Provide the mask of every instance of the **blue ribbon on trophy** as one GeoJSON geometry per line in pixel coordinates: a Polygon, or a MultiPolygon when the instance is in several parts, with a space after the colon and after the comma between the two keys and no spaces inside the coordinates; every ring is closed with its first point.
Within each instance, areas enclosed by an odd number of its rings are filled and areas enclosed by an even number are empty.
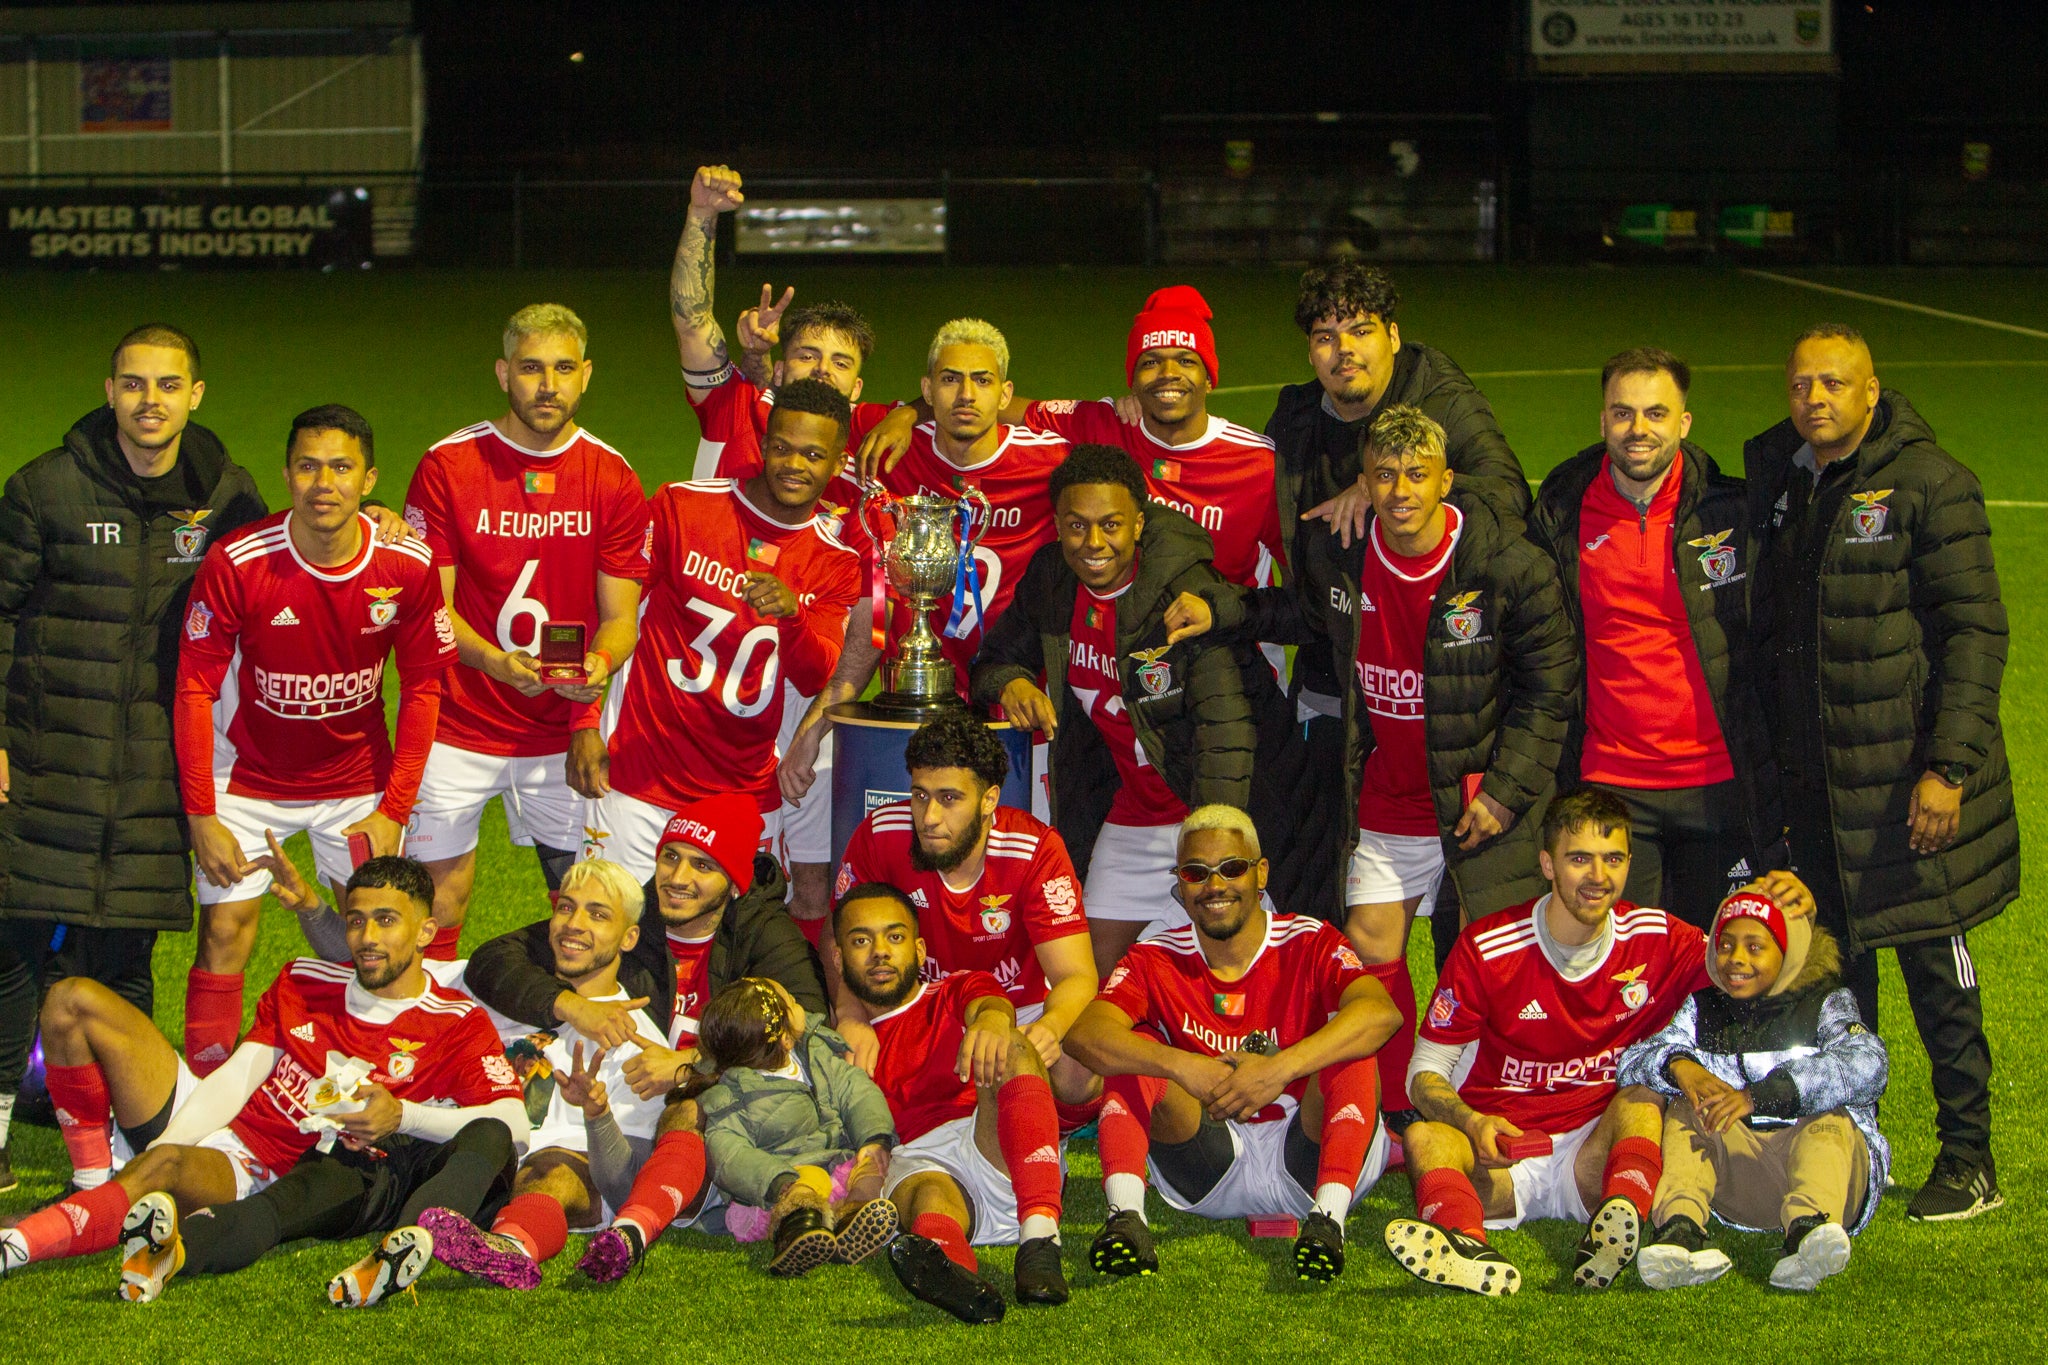
{"type": "Polygon", "coordinates": [[[943,632],[948,638],[963,639],[983,620],[983,605],[981,593],[979,567],[974,550],[981,536],[975,532],[972,508],[965,500],[956,505],[961,550],[957,560],[952,605],[948,622],[943,632]],[[972,624],[967,620],[967,606],[971,600],[974,610],[972,624]]]}

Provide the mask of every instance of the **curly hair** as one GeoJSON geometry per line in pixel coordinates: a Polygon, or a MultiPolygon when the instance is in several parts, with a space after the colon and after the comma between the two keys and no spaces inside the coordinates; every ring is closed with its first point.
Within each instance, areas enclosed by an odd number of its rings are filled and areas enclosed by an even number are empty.
{"type": "Polygon", "coordinates": [[[1399,297],[1391,278],[1380,268],[1354,260],[1343,260],[1327,266],[1312,267],[1301,277],[1294,321],[1304,334],[1311,333],[1317,323],[1329,317],[1341,321],[1356,316],[1374,316],[1384,325],[1394,323],[1399,297]]]}

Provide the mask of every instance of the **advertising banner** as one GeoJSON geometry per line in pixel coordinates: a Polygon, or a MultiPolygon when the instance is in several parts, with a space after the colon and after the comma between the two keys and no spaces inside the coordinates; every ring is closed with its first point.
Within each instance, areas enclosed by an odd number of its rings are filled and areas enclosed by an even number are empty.
{"type": "Polygon", "coordinates": [[[1530,53],[1537,58],[1610,59],[1775,59],[1832,54],[1831,6],[1827,0],[1530,0],[1530,53]]]}
{"type": "Polygon", "coordinates": [[[741,254],[874,254],[889,253],[940,254],[946,250],[946,206],[944,198],[900,198],[892,199],[778,200],[748,201],[737,213],[735,248],[741,254]]]}
{"type": "Polygon", "coordinates": [[[0,267],[63,268],[285,268],[289,267],[356,268],[371,261],[372,214],[368,190],[360,187],[184,187],[140,186],[79,189],[0,189],[5,231],[0,237],[0,267]]]}

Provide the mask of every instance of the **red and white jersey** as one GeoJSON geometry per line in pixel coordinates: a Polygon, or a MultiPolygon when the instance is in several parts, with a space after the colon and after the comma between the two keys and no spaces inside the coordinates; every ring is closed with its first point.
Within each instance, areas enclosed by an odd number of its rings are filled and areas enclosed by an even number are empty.
{"type": "Polygon", "coordinates": [[[735,480],[668,484],[652,499],[645,595],[638,647],[623,673],[619,718],[610,738],[612,786],[626,795],[669,811],[709,795],[751,790],[764,813],[779,807],[775,747],[783,716],[781,684],[785,679],[803,695],[815,695],[829,678],[843,647],[846,615],[860,593],[859,560],[818,516],[789,527],[752,508],[735,480]],[[801,607],[790,617],[761,617],[742,597],[748,571],[771,572],[795,593],[801,607]]]}
{"type": "Polygon", "coordinates": [[[1461,933],[1419,1028],[1422,1039],[1457,1046],[1478,1043],[1459,1097],[1481,1114],[1499,1115],[1522,1129],[1563,1134],[1601,1115],[1616,1092],[1616,1065],[1628,1047],[1659,1032],[1689,995],[1707,986],[1704,934],[1660,910],[1618,902],[1611,913],[1611,943],[1603,959],[1578,981],[1565,979],[1538,941],[1536,918],[1544,913],[1549,895],[1486,917],[1461,933]]]}
{"type": "Polygon", "coordinates": [[[955,1069],[964,1035],[966,1007],[973,1001],[1005,993],[992,977],[980,971],[965,971],[921,981],[906,1003],[869,1021],[878,1038],[879,1057],[873,1079],[888,1101],[900,1143],[908,1143],[946,1122],[974,1113],[978,1096],[973,1082],[961,1080],[955,1069]]]}
{"type": "Polygon", "coordinates": [[[271,1072],[229,1124],[251,1153],[274,1172],[285,1172],[315,1143],[315,1134],[299,1131],[298,1122],[309,1115],[308,1090],[330,1071],[330,1060],[352,1058],[372,1066],[368,1080],[387,1089],[395,1098],[417,1104],[469,1108],[523,1095],[519,1082],[486,1011],[461,991],[430,981],[419,997],[388,1001],[357,986],[353,966],[301,958],[288,964],[260,999],[246,1040],[283,1052],[271,1072]]]}
{"type": "Polygon", "coordinates": [[[918,909],[919,932],[926,946],[925,978],[935,982],[949,973],[984,972],[993,978],[1019,1011],[1043,1003],[1050,989],[1036,954],[1037,945],[1088,933],[1079,882],[1060,834],[1025,811],[1001,805],[990,819],[982,873],[971,887],[955,891],[937,871],[919,869],[912,860],[915,838],[909,802],[899,801],[877,807],[861,823],[848,841],[836,882],[835,896],[862,882],[878,881],[903,891],[918,909]]]}
{"type": "Polygon", "coordinates": [[[1142,424],[1125,424],[1116,417],[1113,399],[1093,401],[1047,400],[1027,404],[1024,425],[1061,436],[1072,444],[1095,443],[1122,446],[1144,469],[1152,498],[1191,517],[1213,538],[1215,569],[1231,582],[1246,586],[1269,586],[1283,555],[1275,487],[1275,448],[1270,438],[1211,414],[1204,435],[1186,445],[1168,445],[1142,424]]]}
{"type": "Polygon", "coordinates": [[[1455,508],[1446,508],[1447,534],[1436,551],[1418,558],[1397,554],[1384,545],[1377,518],[1372,523],[1359,577],[1357,675],[1374,744],[1365,762],[1358,807],[1359,828],[1382,834],[1422,837],[1440,834],[1429,771],[1424,708],[1424,649],[1436,591],[1448,569],[1462,529],[1462,518],[1455,508]]]}
{"type": "MultiPolygon", "coordinates": [[[[686,394],[700,425],[700,442],[693,470],[698,479],[731,478],[743,481],[764,471],[763,451],[768,421],[774,407],[774,390],[758,388],[733,367],[725,380],[706,392],[686,387],[686,394]]],[[[820,510],[837,518],[843,524],[858,511],[861,492],[857,467],[850,458],[820,500],[820,510]]],[[[892,404],[854,402],[846,446],[849,454],[857,450],[863,439],[894,409],[892,404]]]]}
{"type": "Polygon", "coordinates": [[[676,1049],[695,1047],[698,1039],[698,1021],[709,998],[709,958],[716,935],[694,940],[682,939],[668,932],[665,941],[674,967],[675,977],[670,1046],[676,1049]]]}
{"type": "MultiPolygon", "coordinates": [[[[1343,934],[1326,923],[1306,917],[1268,914],[1264,943],[1248,970],[1236,980],[1222,981],[1211,972],[1193,925],[1184,925],[1136,943],[1107,977],[1098,998],[1118,1009],[1167,1046],[1197,1055],[1215,1057],[1245,1049],[1253,1034],[1262,1035],[1276,1050],[1291,1047],[1321,1029],[1339,1009],[1344,991],[1368,973],[1343,934]]],[[[1286,1116],[1276,1104],[1260,1111],[1253,1121],[1262,1122],[1286,1116]]],[[[1298,1102],[1306,1090],[1306,1077],[1286,1087],[1298,1102]]]]}
{"type": "Polygon", "coordinates": [[[1107,823],[1124,826],[1151,827],[1179,824],[1189,814],[1186,806],[1170,789],[1138,741],[1123,695],[1117,652],[1117,602],[1129,586],[1103,597],[1082,584],[1076,595],[1075,611],[1070,627],[1066,680],[1071,691],[1101,735],[1113,759],[1121,783],[1107,815],[1107,823]]]}
{"type": "MultiPolygon", "coordinates": [[[[633,469],[618,452],[581,429],[559,449],[543,452],[520,447],[486,421],[459,431],[429,448],[415,472],[406,497],[405,516],[432,550],[434,566],[455,569],[454,611],[479,634],[503,649],[537,654],[543,622],[579,622],[592,642],[598,629],[597,575],[637,579],[643,572],[647,498],[633,469]]],[[[531,698],[465,664],[449,670],[436,739],[453,747],[493,756],[537,756],[565,751],[572,725],[587,709],[551,689],[531,698]]]]}
{"type": "MultiPolygon", "coordinates": [[[[964,639],[944,635],[951,611],[951,593],[946,593],[928,616],[932,630],[941,637],[944,655],[954,664],[959,691],[966,695],[973,656],[978,652],[984,623],[1001,616],[1033,554],[1056,537],[1048,484],[1051,473],[1070,452],[1066,440],[1020,427],[1001,426],[996,451],[972,467],[957,467],[935,451],[933,422],[918,425],[910,445],[895,468],[879,476],[887,491],[900,497],[921,493],[955,500],[967,486],[977,487],[990,502],[990,524],[982,529],[974,553],[980,576],[981,616],[976,616],[971,602],[966,609],[964,639]]],[[[888,634],[890,650],[909,631],[912,616],[906,603],[892,595],[888,634]]]]}
{"type": "Polygon", "coordinates": [[[175,726],[183,798],[188,815],[214,814],[217,785],[229,793],[270,800],[318,801],[384,792],[383,813],[402,823],[408,818],[434,732],[434,713],[444,672],[456,655],[453,629],[427,548],[413,541],[378,545],[372,519],[359,516],[362,545],[352,561],[332,568],[315,567],[300,556],[290,537],[291,513],[286,510],[215,544],[198,570],[188,605],[178,669],[175,726]],[[397,762],[386,726],[383,685],[386,658],[395,654],[402,683],[397,762]]]}

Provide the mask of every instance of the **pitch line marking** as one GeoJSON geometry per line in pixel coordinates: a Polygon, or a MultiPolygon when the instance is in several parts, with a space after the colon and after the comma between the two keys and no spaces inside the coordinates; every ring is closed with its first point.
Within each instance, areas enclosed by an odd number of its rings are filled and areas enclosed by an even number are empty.
{"type": "Polygon", "coordinates": [[[1740,273],[1783,284],[1944,319],[2048,341],[2048,331],[1914,303],[1909,301],[1852,290],[1764,270],[1745,268],[1740,273]]]}
{"type": "Polygon", "coordinates": [[[1990,500],[1986,499],[1985,506],[1993,508],[2022,509],[2048,509],[2048,501],[2008,500],[1990,500]]]}
{"type": "MultiPolygon", "coordinates": [[[[2025,359],[1945,359],[1883,362],[1879,370],[1908,369],[1965,369],[2048,368],[2048,358],[2025,359]]],[[[1596,367],[1576,368],[1469,371],[1467,377],[1478,380],[1545,378],[1597,378],[1601,370],[1596,367]]],[[[1695,373],[1775,373],[1783,370],[1783,364],[1696,364],[1691,367],[1695,373]]],[[[1212,395],[1275,391],[1297,380],[1272,383],[1224,386],[1209,390],[1212,395]]]]}

